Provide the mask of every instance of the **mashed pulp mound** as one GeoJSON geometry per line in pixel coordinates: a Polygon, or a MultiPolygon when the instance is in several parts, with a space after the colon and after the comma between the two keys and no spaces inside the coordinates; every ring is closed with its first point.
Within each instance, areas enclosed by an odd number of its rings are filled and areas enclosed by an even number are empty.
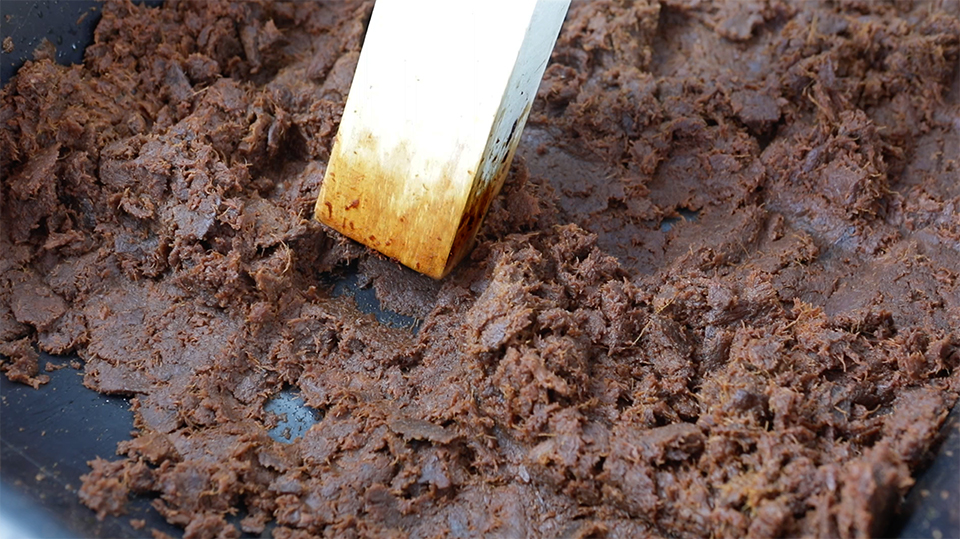
{"type": "Polygon", "coordinates": [[[133,397],[137,431],[112,460],[94,460],[79,495],[101,517],[121,513],[129,496],[154,495],[156,510],[192,537],[233,537],[274,524],[274,536],[548,537],[873,536],[882,533],[960,387],[960,184],[958,176],[960,9],[955,2],[615,1],[573,2],[506,186],[491,210],[471,258],[442,283],[420,277],[324,229],[310,218],[372,5],[368,2],[240,2],[171,1],[159,9],[109,2],[83,66],[63,67],[43,58],[29,64],[2,90],[0,108],[0,352],[9,378],[41,386],[34,349],[81,356],[88,388],[133,397]],[[265,401],[289,384],[324,417],[301,438],[286,445],[269,438],[265,401]],[[381,325],[332,292],[331,279],[349,267],[375,288],[385,307],[422,320],[418,331],[381,325]]]}

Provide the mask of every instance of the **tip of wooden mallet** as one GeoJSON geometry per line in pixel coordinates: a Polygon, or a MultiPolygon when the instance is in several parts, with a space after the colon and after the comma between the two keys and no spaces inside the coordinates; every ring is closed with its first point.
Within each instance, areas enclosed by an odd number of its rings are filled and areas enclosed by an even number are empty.
{"type": "Polygon", "coordinates": [[[317,220],[419,272],[441,279],[468,253],[487,210],[503,183],[570,0],[495,0],[483,2],[441,2],[434,0],[377,0],[353,82],[316,205],[317,220]]]}

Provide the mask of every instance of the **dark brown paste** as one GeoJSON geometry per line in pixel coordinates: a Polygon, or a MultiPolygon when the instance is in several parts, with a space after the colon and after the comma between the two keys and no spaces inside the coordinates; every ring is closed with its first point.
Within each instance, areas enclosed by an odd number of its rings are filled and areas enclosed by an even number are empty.
{"type": "Polygon", "coordinates": [[[111,460],[95,460],[79,494],[99,516],[120,514],[131,495],[153,495],[157,511],[192,537],[238,537],[239,528],[256,534],[275,521],[274,536],[549,537],[881,536],[960,389],[960,120],[958,66],[960,25],[957,2],[604,0],[573,2],[504,191],[492,206],[474,252],[448,279],[434,283],[343,239],[310,219],[373,3],[169,1],[160,9],[108,2],[83,66],[64,67],[43,59],[28,63],[2,91],[0,110],[0,354],[10,379],[42,385],[35,347],[53,354],[80,354],[88,388],[133,397],[137,434],[111,460]],[[296,387],[324,418],[291,445],[270,439],[264,403],[285,386],[296,387]],[[381,325],[332,292],[332,278],[351,268],[374,287],[385,307],[422,320],[418,331],[381,325]]]}

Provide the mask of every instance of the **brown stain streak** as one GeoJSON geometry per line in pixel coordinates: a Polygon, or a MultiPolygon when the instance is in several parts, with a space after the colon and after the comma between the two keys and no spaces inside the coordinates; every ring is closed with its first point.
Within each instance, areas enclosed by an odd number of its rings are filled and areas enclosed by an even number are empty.
{"type": "Polygon", "coordinates": [[[466,197],[466,190],[453,175],[462,156],[462,151],[445,162],[438,179],[425,189],[415,179],[410,169],[410,150],[402,145],[385,153],[377,145],[377,138],[367,133],[357,137],[358,142],[346,150],[337,138],[329,163],[326,178],[322,184],[315,214],[317,219],[347,236],[430,276],[439,278],[444,275],[466,197]],[[318,211],[325,206],[327,211],[318,211]]]}
{"type": "MultiPolygon", "coordinates": [[[[493,200],[499,193],[505,180],[519,141],[519,126],[524,125],[532,107],[530,102],[524,109],[519,117],[514,120],[509,137],[505,142],[506,150],[501,156],[499,165],[489,182],[482,182],[475,178],[471,190],[453,245],[453,251],[443,274],[449,273],[472,248],[474,239],[493,200]]],[[[493,134],[487,144],[481,164],[488,159],[493,159],[495,153],[502,150],[499,138],[493,140],[493,134]]],[[[505,119],[498,115],[494,123],[494,127],[491,132],[495,131],[498,123],[505,119]]]]}
{"type": "Polygon", "coordinates": [[[485,215],[504,182],[532,104],[528,104],[517,118],[504,118],[501,113],[495,120],[476,171],[471,177],[454,178],[460,160],[467,158],[462,149],[444,162],[437,179],[428,186],[417,183],[410,169],[410,149],[403,144],[384,153],[372,133],[362,133],[349,150],[343,149],[339,135],[333,149],[315,211],[316,219],[344,234],[418,271],[438,279],[449,273],[470,250],[485,215]],[[494,138],[497,127],[506,121],[512,121],[510,135],[506,141],[494,138]],[[480,177],[484,162],[497,161],[497,168],[487,182],[480,177]],[[462,185],[466,180],[471,182],[468,190],[462,185]],[[343,213],[350,211],[349,223],[343,213]],[[320,212],[321,206],[326,206],[327,212],[320,212]]]}

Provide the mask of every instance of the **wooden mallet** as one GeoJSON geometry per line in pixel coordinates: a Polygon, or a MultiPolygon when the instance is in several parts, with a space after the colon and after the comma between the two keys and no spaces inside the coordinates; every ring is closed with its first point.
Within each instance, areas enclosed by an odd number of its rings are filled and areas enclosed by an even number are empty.
{"type": "Polygon", "coordinates": [[[486,211],[502,185],[568,7],[570,0],[377,0],[317,202],[315,213],[317,220],[415,270],[435,278],[444,277],[467,254],[486,211]]]}

